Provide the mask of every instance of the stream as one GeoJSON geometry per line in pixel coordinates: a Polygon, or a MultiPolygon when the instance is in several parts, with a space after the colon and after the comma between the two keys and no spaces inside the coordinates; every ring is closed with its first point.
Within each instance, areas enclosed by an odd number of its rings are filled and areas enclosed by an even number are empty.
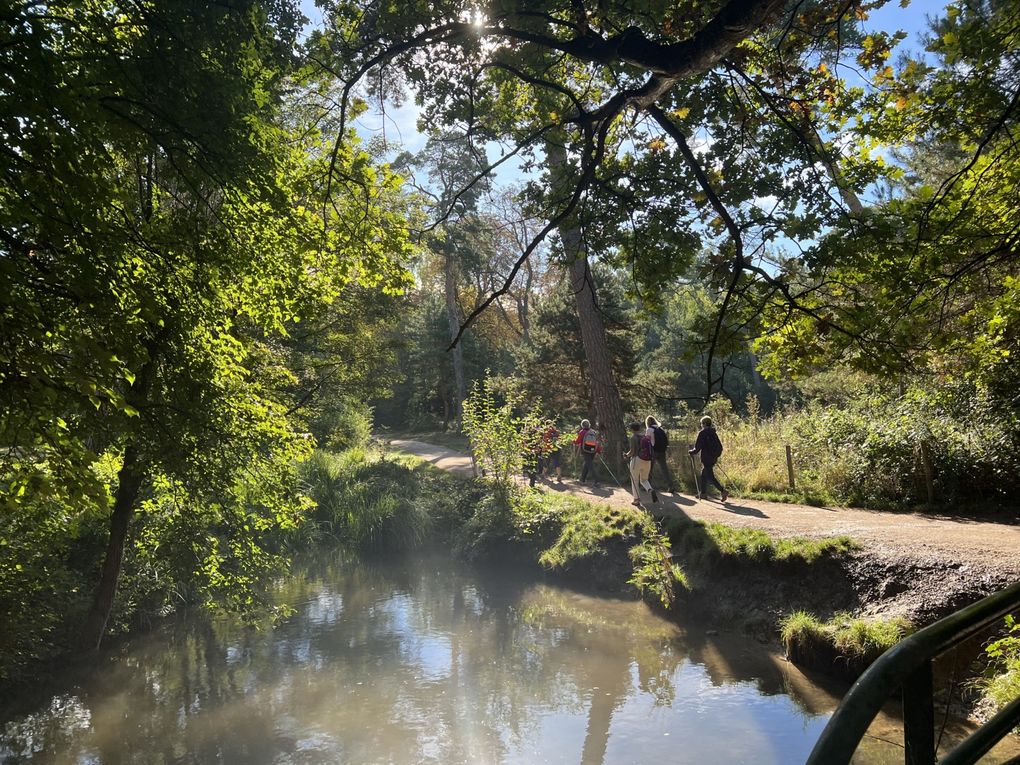
{"type": "MultiPolygon", "coordinates": [[[[273,629],[257,631],[224,618],[182,617],[106,651],[96,663],[11,704],[0,716],[0,762],[96,765],[195,763],[487,763],[803,763],[846,686],[807,676],[770,649],[742,635],[670,622],[641,602],[585,595],[504,566],[468,566],[436,554],[384,560],[356,560],[331,552],[304,564],[279,587],[279,599],[293,607],[293,614],[273,629]]],[[[873,725],[854,762],[902,763],[897,719],[885,714],[873,725]]],[[[999,763],[1020,752],[1012,741],[986,761],[999,763]]]]}

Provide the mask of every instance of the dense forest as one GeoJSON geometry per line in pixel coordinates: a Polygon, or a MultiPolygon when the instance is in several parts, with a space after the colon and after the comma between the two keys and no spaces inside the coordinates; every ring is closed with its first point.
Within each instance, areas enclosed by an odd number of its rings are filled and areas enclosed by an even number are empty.
{"type": "MultiPolygon", "coordinates": [[[[728,482],[743,495],[869,507],[1014,512],[1020,476],[1020,341],[1020,5],[1014,0],[957,0],[937,10],[915,39],[868,21],[885,3],[622,0],[618,2],[397,2],[254,0],[220,3],[55,0],[5,3],[0,31],[0,668],[0,680],[20,679],[42,658],[85,650],[191,603],[260,620],[273,617],[272,580],[324,529],[376,538],[372,519],[341,521],[331,502],[357,503],[362,482],[388,480],[350,462],[374,433],[427,433],[455,444],[483,403],[495,412],[507,402],[572,436],[582,417],[598,424],[610,464],[621,458],[627,421],[655,414],[680,445],[693,441],[698,417],[710,413],[726,437],[728,482]],[[413,110],[423,141],[411,149],[383,128],[396,110],[413,110]],[[798,476],[788,480],[787,445],[798,476]]],[[[416,533],[393,507],[378,522],[416,533]]]]}

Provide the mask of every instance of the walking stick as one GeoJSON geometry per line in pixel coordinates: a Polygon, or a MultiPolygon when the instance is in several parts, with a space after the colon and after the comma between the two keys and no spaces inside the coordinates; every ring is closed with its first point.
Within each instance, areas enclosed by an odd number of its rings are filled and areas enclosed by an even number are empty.
{"type": "Polygon", "coordinates": [[[604,459],[601,454],[598,454],[599,459],[602,463],[607,471],[613,479],[621,488],[625,488],[616,477],[613,473],[604,459]]]}
{"type": "Polygon", "coordinates": [[[700,497],[701,492],[697,474],[696,466],[694,458],[694,455],[689,453],[689,457],[692,468],[692,476],[693,476],[696,489],[696,495],[700,497]]]}

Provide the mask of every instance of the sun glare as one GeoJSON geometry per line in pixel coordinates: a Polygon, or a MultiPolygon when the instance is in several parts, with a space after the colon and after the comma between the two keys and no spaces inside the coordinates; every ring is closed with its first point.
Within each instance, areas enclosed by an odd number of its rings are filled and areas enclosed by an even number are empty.
{"type": "Polygon", "coordinates": [[[487,17],[485,13],[481,8],[476,7],[474,8],[465,10],[462,15],[462,20],[472,25],[477,29],[481,29],[487,22],[487,17]]]}

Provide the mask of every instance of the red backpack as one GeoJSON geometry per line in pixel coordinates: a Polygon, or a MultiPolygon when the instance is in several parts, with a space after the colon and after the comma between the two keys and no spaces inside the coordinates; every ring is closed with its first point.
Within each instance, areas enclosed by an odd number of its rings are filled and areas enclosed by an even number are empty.
{"type": "Polygon", "coordinates": [[[648,461],[653,461],[654,443],[652,439],[649,436],[645,435],[640,437],[638,456],[641,460],[648,461]]]}

